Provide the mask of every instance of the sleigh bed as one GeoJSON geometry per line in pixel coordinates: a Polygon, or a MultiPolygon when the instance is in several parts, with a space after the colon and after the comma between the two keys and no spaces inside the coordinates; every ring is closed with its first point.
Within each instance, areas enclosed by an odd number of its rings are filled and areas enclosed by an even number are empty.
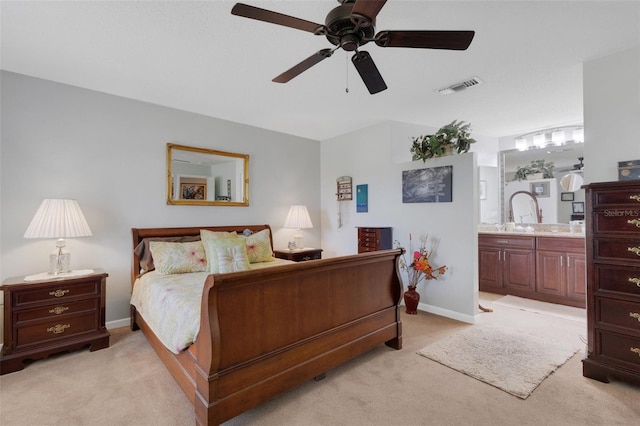
{"type": "MultiPolygon", "coordinates": [[[[402,349],[402,329],[398,305],[402,292],[397,263],[401,248],[333,258],[288,264],[230,273],[203,274],[205,280],[200,301],[199,329],[194,343],[176,354],[165,346],[135,307],[131,304],[131,326],[133,330],[140,328],[154,349],[194,406],[197,425],[218,425],[306,381],[323,376],[325,372],[383,343],[395,349],[402,349]]],[[[255,233],[267,230],[273,248],[269,225],[132,229],[134,249],[144,240],[199,236],[202,229],[217,232],[255,233]]],[[[134,253],[132,267],[132,287],[138,284],[141,271],[140,256],[134,253]]]]}

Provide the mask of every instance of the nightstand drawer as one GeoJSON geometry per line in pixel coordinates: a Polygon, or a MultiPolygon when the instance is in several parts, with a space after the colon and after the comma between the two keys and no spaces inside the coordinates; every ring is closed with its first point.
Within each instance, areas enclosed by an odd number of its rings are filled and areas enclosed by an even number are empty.
{"type": "Polygon", "coordinates": [[[98,330],[98,326],[99,322],[98,313],[94,311],[74,316],[67,316],[58,318],[54,318],[43,322],[34,322],[29,325],[16,327],[16,350],[20,350],[23,346],[55,340],[69,337],[83,333],[98,330]]]}
{"type": "Polygon", "coordinates": [[[97,311],[99,308],[97,297],[93,299],[88,299],[75,302],[66,302],[60,299],[59,303],[46,306],[29,309],[18,310],[14,311],[15,319],[18,325],[26,321],[49,318],[57,318],[85,311],[97,311]]]}
{"type": "Polygon", "coordinates": [[[45,288],[38,288],[31,290],[24,290],[13,294],[14,298],[13,305],[15,310],[23,306],[41,302],[51,303],[51,301],[69,299],[79,297],[95,297],[99,295],[99,281],[94,280],[89,282],[70,285],[69,283],[61,282],[55,286],[49,286],[45,288]]]}

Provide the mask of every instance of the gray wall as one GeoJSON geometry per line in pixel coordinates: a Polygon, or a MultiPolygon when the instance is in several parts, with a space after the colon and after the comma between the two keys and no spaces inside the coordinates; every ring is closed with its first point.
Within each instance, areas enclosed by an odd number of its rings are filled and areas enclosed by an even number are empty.
{"type": "Polygon", "coordinates": [[[585,183],[618,180],[618,161],[640,160],[640,46],[585,63],[584,68],[584,114],[585,144],[584,148],[585,160],[585,183]]]}
{"type": "Polygon", "coordinates": [[[294,231],[281,228],[291,204],[307,204],[316,229],[303,230],[308,246],[319,246],[320,236],[320,183],[319,142],[43,80],[2,71],[0,75],[2,127],[1,133],[0,278],[39,273],[48,270],[48,254],[55,248],[55,241],[23,239],[23,235],[42,199],[49,198],[72,198],[77,199],[93,232],[93,237],[68,240],[67,247],[72,254],[71,267],[75,269],[102,268],[107,271],[107,322],[129,318],[131,252],[131,228],[239,224],[270,224],[273,228],[276,248],[284,248],[294,231]],[[166,142],[210,148],[250,155],[250,207],[172,206],[166,204],[166,142]]]}

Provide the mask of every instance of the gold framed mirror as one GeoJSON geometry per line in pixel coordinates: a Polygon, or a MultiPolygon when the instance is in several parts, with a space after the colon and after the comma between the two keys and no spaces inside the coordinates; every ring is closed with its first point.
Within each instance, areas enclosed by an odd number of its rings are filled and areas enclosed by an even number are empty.
{"type": "Polygon", "coordinates": [[[174,205],[243,206],[249,206],[248,194],[249,190],[249,155],[167,143],[167,204],[174,205]]]}

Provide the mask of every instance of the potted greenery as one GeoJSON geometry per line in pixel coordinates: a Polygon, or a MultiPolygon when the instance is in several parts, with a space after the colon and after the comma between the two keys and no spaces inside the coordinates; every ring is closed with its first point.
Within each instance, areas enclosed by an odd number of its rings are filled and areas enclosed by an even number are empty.
{"type": "Polygon", "coordinates": [[[553,178],[554,164],[553,162],[546,162],[543,160],[534,160],[529,164],[524,166],[520,166],[516,169],[515,176],[515,180],[521,181],[522,180],[527,180],[531,176],[535,175],[539,175],[539,178],[547,179],[548,178],[553,178]]]}
{"type": "Polygon", "coordinates": [[[469,123],[454,120],[453,122],[442,127],[434,135],[423,135],[416,137],[412,137],[412,146],[410,150],[413,161],[421,159],[425,161],[430,158],[453,154],[454,151],[459,154],[468,152],[472,143],[477,142],[470,135],[471,129],[469,123]]]}

